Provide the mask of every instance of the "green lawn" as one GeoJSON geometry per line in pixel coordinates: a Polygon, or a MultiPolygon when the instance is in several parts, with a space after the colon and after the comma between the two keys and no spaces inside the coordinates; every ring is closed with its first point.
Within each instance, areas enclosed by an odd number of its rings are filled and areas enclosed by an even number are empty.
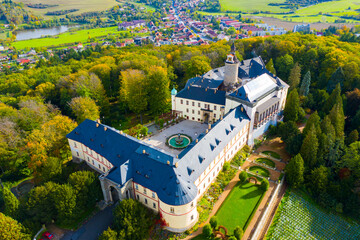
{"type": "Polygon", "coordinates": [[[242,184],[238,183],[231,192],[226,199],[216,214],[219,224],[224,226],[228,229],[228,233],[232,234],[236,226],[240,226],[245,229],[247,223],[251,220],[253,213],[256,209],[258,205],[259,200],[262,198],[264,191],[259,188],[260,187],[249,182],[242,184]]]}
{"type": "Polygon", "coordinates": [[[48,38],[34,39],[13,42],[12,45],[18,49],[22,49],[28,47],[42,47],[57,46],[62,44],[79,42],[86,43],[89,36],[92,38],[102,36],[106,36],[109,34],[119,34],[118,28],[116,26],[114,27],[101,28],[89,29],[81,30],[73,32],[68,32],[48,38]]]}
{"type": "Polygon", "coordinates": [[[257,157],[256,162],[262,163],[274,168],[275,167],[275,163],[271,160],[267,158],[258,158],[257,157]]]}
{"type": "Polygon", "coordinates": [[[270,11],[276,13],[288,12],[290,10],[286,8],[280,8],[280,6],[270,6],[267,4],[272,3],[283,3],[286,1],[284,0],[258,0],[254,1],[242,0],[220,0],[220,3],[221,7],[224,11],[228,10],[235,11],[249,12],[262,11],[270,11]]]}
{"type": "Polygon", "coordinates": [[[249,172],[250,171],[257,174],[262,176],[265,177],[269,177],[270,175],[269,171],[266,169],[262,167],[258,166],[252,166],[249,168],[249,172]]]}
{"type": "Polygon", "coordinates": [[[278,153],[271,151],[263,151],[262,153],[266,155],[270,156],[277,159],[281,159],[280,155],[278,153]]]}

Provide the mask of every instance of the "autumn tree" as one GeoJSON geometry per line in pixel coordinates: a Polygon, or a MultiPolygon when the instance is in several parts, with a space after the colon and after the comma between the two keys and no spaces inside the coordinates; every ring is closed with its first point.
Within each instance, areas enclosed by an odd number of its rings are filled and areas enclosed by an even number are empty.
{"type": "Polygon", "coordinates": [[[8,216],[7,216],[0,212],[0,239],[7,240],[7,239],[18,240],[31,240],[31,235],[27,234],[25,228],[20,223],[8,216]]]}
{"type": "Polygon", "coordinates": [[[298,120],[298,116],[300,108],[300,104],[299,97],[297,90],[298,89],[295,89],[291,91],[288,96],[287,99],[285,106],[284,113],[284,121],[292,121],[296,122],[298,120]]]}
{"type": "Polygon", "coordinates": [[[100,118],[100,113],[99,108],[96,104],[95,101],[88,97],[74,97],[69,104],[70,107],[73,113],[76,117],[77,122],[80,123],[84,121],[86,119],[95,120],[100,118]]]}
{"type": "Polygon", "coordinates": [[[275,62],[276,71],[278,75],[281,79],[287,79],[289,75],[289,73],[292,68],[294,64],[294,62],[293,57],[288,54],[284,54],[286,55],[277,58],[275,62]]]}
{"type": "Polygon", "coordinates": [[[147,78],[148,84],[148,90],[149,108],[152,113],[157,114],[166,112],[169,108],[170,91],[169,90],[170,81],[168,77],[166,69],[156,66],[152,66],[149,70],[147,78]]]}
{"type": "Polygon", "coordinates": [[[285,170],[286,175],[286,180],[289,184],[290,185],[295,188],[300,187],[304,180],[303,173],[304,175],[304,162],[300,154],[298,154],[290,160],[289,164],[286,165],[285,170]]]}
{"type": "Polygon", "coordinates": [[[303,79],[301,83],[300,90],[300,94],[304,96],[307,96],[309,94],[309,90],[311,82],[311,75],[309,70],[304,76],[303,79]]]}
{"type": "Polygon", "coordinates": [[[294,66],[291,70],[290,73],[288,80],[290,87],[290,92],[293,89],[297,88],[300,82],[301,74],[301,68],[297,61],[294,66]]]}
{"type": "Polygon", "coordinates": [[[95,73],[100,79],[103,85],[106,92],[107,92],[108,96],[112,96],[113,92],[112,91],[113,86],[111,79],[111,73],[112,69],[111,68],[108,64],[102,63],[103,64],[98,64],[94,66],[89,69],[89,72],[95,73]]]}
{"type": "Polygon", "coordinates": [[[188,60],[183,63],[185,67],[186,71],[185,72],[185,78],[188,79],[189,79],[196,76],[197,75],[201,75],[211,70],[212,69],[210,65],[210,60],[208,57],[204,56],[194,56],[189,60],[188,60]]]}
{"type": "Polygon", "coordinates": [[[121,72],[122,81],[122,85],[120,93],[127,104],[130,110],[136,113],[136,114],[140,114],[141,124],[142,122],[142,113],[147,109],[148,105],[148,83],[145,76],[144,72],[139,70],[128,69],[121,72]]]}

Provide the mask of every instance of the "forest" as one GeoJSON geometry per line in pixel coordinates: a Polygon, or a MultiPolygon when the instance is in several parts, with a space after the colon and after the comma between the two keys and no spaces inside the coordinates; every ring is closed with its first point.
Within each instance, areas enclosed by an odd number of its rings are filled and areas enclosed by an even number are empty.
{"type": "MultiPolygon", "coordinates": [[[[39,229],[42,224],[53,222],[67,228],[79,216],[95,206],[95,201],[102,198],[96,175],[71,162],[71,154],[65,135],[85,119],[96,119],[115,128],[125,130],[155,119],[170,111],[170,91],[174,85],[179,91],[189,78],[202,74],[213,68],[222,66],[230,49],[230,42],[220,41],[209,45],[197,46],[168,46],[156,47],[149,45],[141,47],[131,46],[120,49],[99,46],[80,52],[73,50],[67,53],[61,50],[45,55],[47,59],[39,61],[36,67],[21,72],[0,75],[0,177],[4,186],[0,195],[0,209],[6,215],[0,214],[0,222],[5,222],[18,231],[19,235],[29,236],[39,229]],[[32,179],[36,186],[18,200],[9,189],[24,179],[32,179]]],[[[290,185],[306,190],[323,206],[358,220],[359,214],[360,167],[358,134],[360,126],[360,44],[351,42],[341,42],[336,36],[320,37],[296,33],[264,38],[253,38],[235,41],[237,57],[241,60],[261,56],[269,69],[291,86],[284,114],[284,122],[269,131],[269,135],[280,136],[287,145],[287,150],[293,157],[286,171],[286,179],[290,185]],[[304,130],[300,132],[297,125],[306,122],[304,130]]],[[[0,239],[6,233],[0,230],[0,239]]]]}

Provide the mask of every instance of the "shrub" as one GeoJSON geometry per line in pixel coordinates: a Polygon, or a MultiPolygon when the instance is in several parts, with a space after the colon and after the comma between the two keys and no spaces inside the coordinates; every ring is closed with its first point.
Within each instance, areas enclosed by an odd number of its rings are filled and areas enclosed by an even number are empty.
{"type": "Polygon", "coordinates": [[[229,170],[230,168],[230,164],[231,163],[228,162],[224,163],[223,168],[223,170],[224,172],[229,170]]]}
{"type": "Polygon", "coordinates": [[[241,237],[242,239],[244,233],[242,228],[239,226],[237,226],[234,230],[234,235],[235,239],[240,240],[241,240],[241,237]]]}
{"type": "Polygon", "coordinates": [[[214,217],[211,217],[210,222],[210,226],[211,224],[212,229],[217,229],[218,223],[217,217],[216,216],[212,216],[214,217]]]}
{"type": "Polygon", "coordinates": [[[234,236],[231,236],[227,239],[230,240],[236,240],[238,239],[234,236]]]}
{"type": "Polygon", "coordinates": [[[239,179],[241,183],[245,182],[247,180],[248,176],[247,172],[246,171],[242,171],[239,175],[239,179]]]}
{"type": "Polygon", "coordinates": [[[261,184],[261,188],[265,191],[267,191],[269,187],[269,181],[267,179],[263,179],[262,183],[261,184]]]}
{"type": "Polygon", "coordinates": [[[212,229],[210,224],[206,224],[203,228],[203,234],[206,238],[210,238],[212,234],[212,229]]]}

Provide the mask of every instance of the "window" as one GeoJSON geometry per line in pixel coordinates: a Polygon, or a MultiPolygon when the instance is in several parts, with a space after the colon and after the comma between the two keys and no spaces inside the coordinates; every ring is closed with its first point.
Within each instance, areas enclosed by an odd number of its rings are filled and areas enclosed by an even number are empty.
{"type": "Polygon", "coordinates": [[[139,195],[137,193],[137,200],[139,200],[139,195]]]}
{"type": "Polygon", "coordinates": [[[192,116],[192,120],[195,120],[194,116],[193,118],[192,116]]]}
{"type": "Polygon", "coordinates": [[[135,187],[137,191],[138,189],[138,184],[135,184],[135,187]]]}
{"type": "Polygon", "coordinates": [[[200,115],[200,111],[198,111],[198,115],[200,115]]]}
{"type": "Polygon", "coordinates": [[[87,160],[90,162],[89,156],[88,158],[87,156],[87,160]]]}
{"type": "Polygon", "coordinates": [[[143,193],[146,194],[147,194],[147,189],[146,191],[145,187],[143,193]]]}
{"type": "Polygon", "coordinates": [[[203,185],[204,189],[205,187],[205,182],[203,185]]]}
{"type": "Polygon", "coordinates": [[[180,100],[180,103],[183,104],[183,100],[180,100]]]}
{"type": "Polygon", "coordinates": [[[192,111],[192,114],[196,113],[195,112],[194,108],[192,111]]]}
{"type": "Polygon", "coordinates": [[[145,204],[148,204],[148,202],[146,198],[145,199],[145,204]]]}
{"type": "Polygon", "coordinates": [[[76,152],[76,153],[79,158],[79,152],[76,152]]]}
{"type": "Polygon", "coordinates": [[[99,165],[98,163],[98,168],[101,169],[100,163],[99,165]]]}
{"type": "Polygon", "coordinates": [[[191,220],[195,219],[194,218],[193,214],[192,216],[191,214],[191,220]]]}
{"type": "Polygon", "coordinates": [[[174,208],[172,207],[170,207],[170,212],[173,213],[174,213],[174,208]]]}
{"type": "Polygon", "coordinates": [[[92,160],[92,165],[94,165],[94,160],[92,160]]]}
{"type": "Polygon", "coordinates": [[[201,107],[201,103],[198,103],[198,107],[201,107]]]}
{"type": "Polygon", "coordinates": [[[153,208],[156,209],[156,205],[157,204],[153,203],[153,208]]]}
{"type": "Polygon", "coordinates": [[[195,102],[193,100],[192,102],[192,106],[195,106],[195,102]]]}
{"type": "Polygon", "coordinates": [[[215,176],[215,172],[213,172],[213,178],[215,176]]]}
{"type": "Polygon", "coordinates": [[[208,179],[208,182],[210,182],[210,176],[208,179]]]}
{"type": "Polygon", "coordinates": [[[200,121],[200,118],[198,118],[197,121],[200,121]]]}
{"type": "Polygon", "coordinates": [[[214,104],[214,110],[218,109],[217,108],[214,104]]]}
{"type": "Polygon", "coordinates": [[[103,166],[103,172],[105,172],[105,168],[103,166]]]}
{"type": "Polygon", "coordinates": [[[187,107],[186,112],[189,113],[189,109],[187,107]]]}
{"type": "Polygon", "coordinates": [[[216,118],[216,114],[214,114],[214,118],[216,118]]]}
{"type": "Polygon", "coordinates": [[[191,201],[191,207],[195,206],[194,205],[193,201],[192,203],[191,201]]]}
{"type": "Polygon", "coordinates": [[[187,99],[186,104],[187,105],[189,105],[189,101],[187,99]]]}
{"type": "Polygon", "coordinates": [[[74,142],[74,147],[77,147],[76,142],[74,142]]]}
{"type": "Polygon", "coordinates": [[[153,191],[152,196],[154,199],[155,197],[155,193],[153,191]]]}

